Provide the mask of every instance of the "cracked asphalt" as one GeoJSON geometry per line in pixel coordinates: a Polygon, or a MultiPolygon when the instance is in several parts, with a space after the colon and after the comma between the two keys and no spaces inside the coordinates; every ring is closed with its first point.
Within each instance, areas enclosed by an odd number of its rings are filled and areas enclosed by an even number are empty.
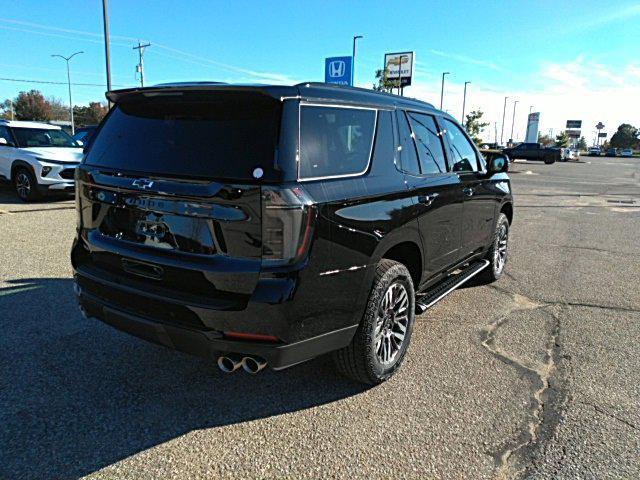
{"type": "Polygon", "coordinates": [[[80,316],[74,302],[68,255],[76,222],[71,200],[24,205],[14,201],[7,187],[0,189],[0,478],[302,478],[640,478],[640,159],[582,158],[583,163],[514,163],[511,170],[516,206],[506,275],[494,285],[471,285],[456,291],[418,319],[409,355],[399,374],[383,385],[368,390],[334,375],[330,362],[322,358],[278,373],[222,375],[212,363],[152,345],[80,316]]]}

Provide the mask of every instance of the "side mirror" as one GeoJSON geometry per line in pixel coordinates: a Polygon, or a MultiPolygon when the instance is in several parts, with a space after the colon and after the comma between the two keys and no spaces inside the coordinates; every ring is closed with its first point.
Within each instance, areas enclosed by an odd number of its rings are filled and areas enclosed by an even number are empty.
{"type": "Polygon", "coordinates": [[[84,146],[84,142],[80,140],[75,140],[76,144],[80,147],[83,147],[84,146]]]}
{"type": "Polygon", "coordinates": [[[490,175],[496,173],[507,172],[509,168],[509,160],[508,156],[500,153],[492,154],[488,159],[487,171],[490,175]]]}
{"type": "Polygon", "coordinates": [[[5,146],[9,146],[10,144],[4,137],[0,137],[0,145],[5,146]]]}

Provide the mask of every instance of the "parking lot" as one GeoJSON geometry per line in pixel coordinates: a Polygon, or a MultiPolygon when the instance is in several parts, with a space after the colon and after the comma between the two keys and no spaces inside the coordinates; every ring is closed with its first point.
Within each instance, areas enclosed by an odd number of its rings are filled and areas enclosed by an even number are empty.
{"type": "Polygon", "coordinates": [[[492,286],[472,285],[459,290],[419,317],[409,355],[399,375],[371,390],[334,375],[328,359],[318,359],[278,373],[266,371],[256,376],[220,373],[213,363],[146,343],[79,314],[73,293],[69,252],[76,222],[71,199],[29,204],[16,201],[9,187],[0,187],[0,425],[0,478],[197,478],[201,477],[380,478],[504,478],[519,475],[535,478],[636,478],[640,477],[640,245],[640,159],[583,157],[580,163],[514,163],[511,170],[516,207],[506,276],[492,286]]]}

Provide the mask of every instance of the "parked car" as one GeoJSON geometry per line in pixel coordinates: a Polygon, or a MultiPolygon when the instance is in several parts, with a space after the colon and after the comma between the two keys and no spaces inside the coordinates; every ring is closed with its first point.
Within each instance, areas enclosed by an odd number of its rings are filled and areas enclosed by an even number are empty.
{"type": "Polygon", "coordinates": [[[614,148],[610,148],[606,150],[605,156],[610,157],[616,157],[618,154],[618,149],[614,148]]]}
{"type": "Polygon", "coordinates": [[[542,160],[546,164],[551,164],[555,162],[561,160],[561,149],[553,147],[545,147],[539,143],[522,143],[512,148],[507,148],[503,149],[503,153],[511,159],[542,160]]]}
{"type": "Polygon", "coordinates": [[[33,201],[49,193],[74,192],[74,172],[82,157],[82,149],[71,137],[58,126],[35,122],[0,120],[0,179],[12,182],[17,196],[24,201],[33,201]]]}
{"type": "Polygon", "coordinates": [[[629,148],[624,148],[626,149],[622,149],[619,151],[619,155],[622,157],[632,157],[633,155],[633,150],[629,148]]]}
{"type": "Polygon", "coordinates": [[[577,150],[570,148],[564,148],[560,151],[562,152],[561,159],[561,161],[574,161],[579,159],[579,153],[577,150]]]}
{"type": "Polygon", "coordinates": [[[194,83],[119,90],[107,94],[114,106],[77,171],[78,228],[71,255],[81,312],[136,336],[213,360],[225,372],[242,369],[254,374],[267,366],[279,370],[330,352],[339,371],[359,381],[375,385],[389,378],[400,367],[411,339],[416,312],[422,312],[476,274],[491,282],[503,274],[513,210],[507,158],[498,152],[485,162],[470,137],[454,118],[420,101],[362,89],[315,83],[286,86],[242,86],[194,83]]]}
{"type": "Polygon", "coordinates": [[[600,147],[590,147],[588,150],[588,156],[601,156],[601,151],[600,147]]]}
{"type": "Polygon", "coordinates": [[[87,145],[89,141],[95,132],[97,125],[90,125],[88,126],[80,127],[75,129],[75,133],[73,137],[76,142],[81,142],[81,145],[87,145]]]}

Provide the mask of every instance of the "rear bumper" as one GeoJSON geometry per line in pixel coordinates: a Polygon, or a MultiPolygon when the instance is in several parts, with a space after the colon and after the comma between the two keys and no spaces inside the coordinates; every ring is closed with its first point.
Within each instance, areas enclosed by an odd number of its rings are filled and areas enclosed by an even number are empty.
{"type": "Polygon", "coordinates": [[[101,299],[76,287],[76,291],[81,309],[87,317],[95,318],[120,330],[148,341],[187,353],[214,360],[221,354],[230,353],[261,356],[267,361],[269,367],[275,370],[283,369],[346,346],[351,342],[358,325],[351,326],[335,330],[293,343],[274,343],[238,341],[226,339],[220,331],[191,329],[135,315],[112,306],[101,299]]]}

